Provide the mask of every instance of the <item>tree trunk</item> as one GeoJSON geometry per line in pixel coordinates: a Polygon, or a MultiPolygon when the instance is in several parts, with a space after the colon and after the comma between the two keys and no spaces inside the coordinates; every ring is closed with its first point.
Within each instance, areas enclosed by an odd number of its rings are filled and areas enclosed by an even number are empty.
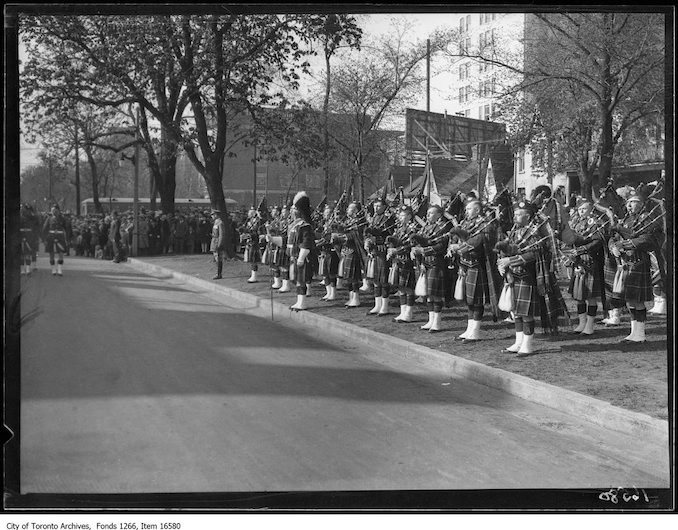
{"type": "Polygon", "coordinates": [[[205,173],[203,173],[209,196],[212,208],[222,212],[221,216],[225,226],[226,238],[225,237],[226,252],[230,259],[235,257],[235,241],[233,236],[232,221],[227,208],[223,191],[222,180],[222,176],[220,169],[222,160],[218,156],[214,156],[205,161],[205,173]]]}
{"type": "MultiPolygon", "coordinates": [[[[603,76],[602,91],[600,103],[601,107],[601,152],[599,166],[599,181],[601,185],[609,180],[612,170],[612,166],[614,151],[612,104],[612,87],[615,81],[611,73],[610,60],[610,55],[605,49],[602,56],[602,64],[603,76]]],[[[603,14],[605,32],[611,31],[610,24],[610,14],[603,14]]]]}
{"type": "Polygon", "coordinates": [[[330,59],[331,53],[326,43],[325,51],[326,69],[326,79],[325,96],[323,104],[324,134],[324,162],[323,166],[324,170],[324,195],[329,198],[329,141],[328,118],[328,113],[330,90],[330,59]]]}
{"type": "Polygon", "coordinates": [[[91,151],[91,148],[84,146],[83,149],[85,150],[90,168],[91,177],[92,181],[92,195],[95,212],[99,214],[103,213],[103,209],[99,199],[99,191],[98,187],[99,181],[97,167],[96,162],[91,151]]]}
{"type": "Polygon", "coordinates": [[[168,138],[168,134],[161,130],[161,143],[158,163],[159,167],[159,179],[156,178],[157,186],[161,201],[161,208],[164,213],[174,213],[175,206],[174,202],[176,186],[176,175],[177,145],[175,141],[168,138]]]}

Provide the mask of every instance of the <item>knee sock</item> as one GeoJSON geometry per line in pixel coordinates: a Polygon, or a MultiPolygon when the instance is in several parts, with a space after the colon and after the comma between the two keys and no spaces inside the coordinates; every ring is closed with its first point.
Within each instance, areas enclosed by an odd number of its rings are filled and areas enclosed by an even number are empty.
{"type": "Polygon", "coordinates": [[[523,333],[526,335],[532,335],[534,332],[534,320],[530,321],[524,321],[523,324],[523,333]]]}
{"type": "Polygon", "coordinates": [[[414,306],[416,298],[414,294],[407,294],[406,297],[406,305],[410,306],[414,306]]]}
{"type": "Polygon", "coordinates": [[[437,313],[441,312],[443,307],[443,302],[441,301],[435,301],[432,303],[433,307],[433,311],[437,313]]]}
{"type": "Polygon", "coordinates": [[[587,312],[586,310],[587,315],[593,317],[596,315],[597,311],[597,305],[588,305],[587,308],[587,312]]]}
{"type": "Polygon", "coordinates": [[[406,305],[407,305],[407,295],[400,295],[399,298],[399,302],[401,306],[406,305]]]}
{"type": "Polygon", "coordinates": [[[577,305],[577,312],[578,314],[582,314],[586,312],[586,304],[582,302],[578,302],[577,305]]]}
{"type": "Polygon", "coordinates": [[[434,310],[434,302],[429,300],[428,302],[427,300],[427,308],[428,312],[433,312],[434,310]]]}
{"type": "Polygon", "coordinates": [[[639,322],[645,322],[646,320],[647,310],[645,309],[630,309],[631,313],[633,317],[633,319],[639,322]]]}
{"type": "Polygon", "coordinates": [[[523,332],[524,328],[524,324],[522,318],[523,317],[515,317],[514,320],[515,331],[518,332],[523,332]]]}
{"type": "Polygon", "coordinates": [[[474,306],[473,316],[473,320],[479,321],[483,319],[482,318],[484,314],[484,306],[482,305],[478,305],[474,306]]]}

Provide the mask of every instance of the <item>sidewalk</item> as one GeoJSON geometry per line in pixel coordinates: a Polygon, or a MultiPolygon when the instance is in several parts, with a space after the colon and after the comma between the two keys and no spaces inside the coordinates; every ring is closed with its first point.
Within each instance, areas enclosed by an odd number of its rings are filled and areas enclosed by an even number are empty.
{"type": "MultiPolygon", "coordinates": [[[[668,421],[612,405],[608,402],[515,373],[474,361],[407,340],[323,315],[313,310],[298,312],[289,311],[289,305],[294,299],[279,301],[281,295],[276,293],[278,300],[273,300],[268,289],[268,277],[262,276],[262,284],[247,285],[245,278],[233,277],[236,281],[221,283],[208,280],[209,268],[203,270],[208,262],[208,256],[200,255],[191,259],[202,265],[199,273],[188,274],[179,270],[181,258],[174,263],[170,256],[143,259],[131,258],[128,263],[133,267],[148,274],[170,276],[190,285],[240,301],[247,310],[264,318],[272,318],[279,322],[294,325],[301,322],[306,328],[322,329],[323,333],[339,338],[347,338],[361,343],[371,350],[369,356],[391,356],[396,355],[430,369],[439,370],[448,375],[461,377],[530,401],[541,404],[578,417],[615,431],[651,438],[658,443],[668,443],[668,421]],[[236,288],[241,282],[248,287],[258,286],[257,294],[245,292],[236,288]]],[[[234,272],[240,273],[244,263],[233,267],[234,272]]],[[[370,309],[366,301],[361,314],[370,309]]],[[[371,308],[372,297],[366,297],[371,308]]]]}

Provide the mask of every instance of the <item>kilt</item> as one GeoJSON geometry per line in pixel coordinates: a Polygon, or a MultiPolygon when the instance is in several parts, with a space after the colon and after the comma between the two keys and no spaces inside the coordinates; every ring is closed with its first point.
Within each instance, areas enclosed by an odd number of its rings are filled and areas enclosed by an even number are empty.
{"type": "Polygon", "coordinates": [[[65,231],[58,231],[55,233],[51,232],[47,235],[45,247],[45,251],[50,254],[54,254],[56,252],[65,252],[67,247],[66,240],[65,231]]]}
{"type": "Polygon", "coordinates": [[[534,316],[538,312],[539,304],[538,294],[535,280],[529,277],[521,278],[514,277],[513,287],[514,285],[514,314],[521,317],[528,316],[534,316]]]}
{"type": "Polygon", "coordinates": [[[243,260],[248,263],[259,263],[261,260],[261,254],[260,249],[258,244],[247,243],[245,247],[245,253],[244,257],[247,259],[243,260]]]}
{"type": "Polygon", "coordinates": [[[426,267],[426,274],[427,296],[430,298],[444,298],[445,294],[444,283],[444,272],[442,266],[437,265],[430,268],[426,267]]]}
{"type": "Polygon", "coordinates": [[[628,264],[628,274],[624,282],[623,289],[623,293],[624,299],[628,302],[642,302],[651,301],[654,299],[650,269],[650,260],[649,255],[645,252],[638,261],[628,264]]]}
{"type": "Polygon", "coordinates": [[[483,305],[490,302],[489,289],[489,285],[486,271],[484,266],[473,267],[469,267],[462,265],[465,271],[465,285],[466,301],[467,305],[483,305]]]}
{"type": "Polygon", "coordinates": [[[273,251],[273,264],[281,268],[288,269],[290,262],[290,258],[286,251],[286,248],[282,247],[275,247],[273,251]]]}
{"type": "Polygon", "coordinates": [[[414,289],[416,284],[417,276],[412,262],[407,262],[405,263],[398,263],[397,266],[397,286],[401,289],[414,289]]]}
{"type": "Polygon", "coordinates": [[[617,272],[617,265],[610,260],[605,260],[604,267],[603,279],[606,298],[614,298],[619,300],[623,300],[623,293],[613,293],[613,288],[615,279],[617,272]]]}
{"type": "Polygon", "coordinates": [[[311,263],[307,262],[303,266],[299,267],[295,261],[289,265],[290,277],[298,287],[304,287],[304,292],[299,292],[296,294],[306,294],[305,289],[306,284],[311,283],[314,275],[314,268],[311,263]]]}
{"type": "Polygon", "coordinates": [[[368,259],[368,271],[370,270],[369,265],[369,260],[373,260],[373,274],[370,276],[368,272],[367,277],[371,279],[375,285],[387,285],[388,283],[389,268],[384,255],[378,254],[368,259]]]}
{"type": "MultiPolygon", "coordinates": [[[[604,280],[599,271],[582,271],[576,266],[571,275],[568,291],[575,300],[582,301],[592,298],[597,298],[602,297],[604,280]]],[[[614,279],[614,275],[612,275],[612,283],[614,279]]],[[[610,293],[612,289],[612,285],[610,285],[610,293]]]]}
{"type": "Polygon", "coordinates": [[[333,248],[332,250],[323,250],[319,256],[318,269],[320,275],[327,278],[334,279],[337,277],[339,262],[339,256],[333,248]]]}
{"type": "Polygon", "coordinates": [[[338,276],[349,281],[362,282],[362,273],[360,267],[360,262],[359,255],[355,249],[343,249],[340,262],[338,269],[338,276]]]}

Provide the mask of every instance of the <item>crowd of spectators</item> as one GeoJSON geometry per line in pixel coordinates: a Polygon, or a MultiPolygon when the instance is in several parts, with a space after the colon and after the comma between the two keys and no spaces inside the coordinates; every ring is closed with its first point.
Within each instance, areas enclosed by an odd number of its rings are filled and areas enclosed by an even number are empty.
{"type": "MultiPolygon", "coordinates": [[[[213,222],[209,212],[194,208],[178,209],[174,214],[148,211],[142,208],[139,214],[138,231],[138,256],[145,256],[171,254],[205,254],[209,252],[213,222]]],[[[77,216],[66,212],[68,253],[72,251],[78,256],[119,261],[124,261],[130,255],[133,239],[134,220],[132,211],[101,214],[89,214],[85,216],[77,216]]],[[[235,231],[245,217],[243,212],[237,211],[230,214],[234,231],[233,238],[237,245],[238,237],[235,231]]]]}

